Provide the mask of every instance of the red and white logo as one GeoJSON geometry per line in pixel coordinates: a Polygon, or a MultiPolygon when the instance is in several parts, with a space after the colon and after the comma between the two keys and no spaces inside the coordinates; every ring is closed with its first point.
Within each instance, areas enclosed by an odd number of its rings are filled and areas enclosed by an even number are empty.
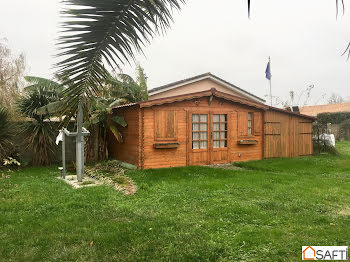
{"type": "Polygon", "coordinates": [[[303,246],[302,249],[302,260],[340,260],[345,261],[343,260],[348,260],[348,247],[346,246],[303,246]]]}

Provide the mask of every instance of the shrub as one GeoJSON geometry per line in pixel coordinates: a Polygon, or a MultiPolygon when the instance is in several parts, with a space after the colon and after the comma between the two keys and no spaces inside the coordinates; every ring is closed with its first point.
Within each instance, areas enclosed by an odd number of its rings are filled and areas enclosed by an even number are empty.
{"type": "Polygon", "coordinates": [[[346,140],[350,140],[350,119],[348,119],[344,121],[340,124],[339,131],[339,137],[341,137],[341,138],[346,140]]]}
{"type": "Polygon", "coordinates": [[[37,114],[37,109],[57,100],[57,95],[55,92],[38,87],[40,88],[32,90],[18,100],[17,104],[19,113],[24,117],[29,118],[29,119],[21,124],[21,129],[25,136],[24,146],[32,152],[32,157],[30,163],[33,165],[38,165],[43,166],[51,164],[51,157],[55,149],[55,140],[54,142],[56,128],[54,126],[49,120],[49,114],[37,114]]]}
{"type": "Polygon", "coordinates": [[[335,113],[322,113],[317,115],[318,121],[319,123],[324,124],[330,123],[335,124],[339,124],[348,119],[350,119],[350,112],[339,112],[335,113]]]}
{"type": "Polygon", "coordinates": [[[313,151],[315,155],[316,155],[320,154],[325,153],[333,155],[338,155],[340,154],[338,150],[334,147],[328,143],[328,141],[322,139],[318,140],[317,138],[315,139],[313,139],[313,151]]]}
{"type": "Polygon", "coordinates": [[[0,107],[0,158],[1,160],[9,156],[12,152],[14,148],[14,146],[12,142],[11,141],[14,136],[15,136],[16,132],[16,125],[11,121],[11,117],[7,109],[2,107],[0,107]]]}

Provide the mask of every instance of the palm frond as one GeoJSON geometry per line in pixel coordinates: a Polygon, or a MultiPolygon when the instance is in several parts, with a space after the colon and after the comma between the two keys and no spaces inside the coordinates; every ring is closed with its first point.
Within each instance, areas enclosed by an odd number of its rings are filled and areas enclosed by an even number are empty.
{"type": "Polygon", "coordinates": [[[54,91],[60,93],[64,90],[64,86],[59,83],[49,79],[33,76],[25,76],[24,79],[32,85],[30,85],[24,88],[24,90],[30,92],[34,91],[40,87],[47,89],[45,90],[54,91]]]}
{"type": "Polygon", "coordinates": [[[22,116],[32,118],[38,120],[36,121],[41,121],[46,118],[49,117],[49,113],[50,112],[46,111],[42,114],[37,114],[37,110],[50,104],[57,101],[59,99],[57,94],[55,91],[51,91],[46,89],[42,87],[40,87],[31,92],[29,92],[20,98],[17,102],[17,107],[18,111],[22,116]]]}
{"type": "Polygon", "coordinates": [[[248,16],[250,19],[250,14],[251,4],[250,0],[248,0],[248,16]]]}
{"type": "Polygon", "coordinates": [[[132,77],[127,74],[118,74],[118,78],[120,78],[122,82],[133,85],[136,85],[137,84],[132,77]]]}
{"type": "Polygon", "coordinates": [[[349,60],[350,56],[350,41],[347,47],[343,53],[342,55],[343,57],[346,53],[347,55],[347,60],[349,60]]]}
{"type": "Polygon", "coordinates": [[[185,0],[122,0],[118,1],[112,0],[65,0],[68,7],[62,12],[67,21],[63,25],[63,34],[59,39],[58,44],[62,51],[57,55],[64,58],[57,64],[59,78],[69,78],[70,87],[65,91],[66,97],[63,105],[72,112],[77,108],[78,102],[81,96],[88,98],[98,95],[103,82],[109,75],[102,61],[106,61],[109,66],[119,65],[134,59],[135,52],[142,52],[142,47],[156,34],[163,32],[169,27],[172,20],[172,10],[176,9],[180,9],[180,4],[185,0]]]}
{"type": "Polygon", "coordinates": [[[111,108],[115,106],[122,105],[128,103],[129,101],[124,98],[118,98],[120,99],[116,99],[116,100],[109,104],[110,109],[111,108]]]}
{"type": "Polygon", "coordinates": [[[37,109],[36,109],[35,113],[39,115],[43,115],[48,114],[52,115],[59,114],[59,111],[62,105],[62,101],[56,101],[51,103],[50,103],[37,109]]]}
{"type": "MultiPolygon", "coordinates": [[[[336,0],[336,18],[338,18],[339,10],[339,0],[336,0]]],[[[343,16],[345,13],[345,5],[344,0],[341,0],[342,9],[343,11],[343,16]]]]}
{"type": "Polygon", "coordinates": [[[113,115],[111,118],[112,121],[117,124],[121,125],[122,127],[126,127],[127,125],[127,124],[124,118],[120,116],[116,115],[113,115]]]}
{"type": "Polygon", "coordinates": [[[64,10],[63,13],[67,20],[63,25],[64,33],[60,38],[59,45],[62,51],[59,55],[65,58],[56,65],[59,67],[58,74],[60,78],[69,78],[71,86],[66,91],[65,107],[76,108],[80,96],[92,97],[98,94],[103,82],[109,75],[103,64],[103,59],[111,66],[125,63],[134,58],[135,51],[141,51],[141,49],[154,35],[163,31],[169,26],[172,18],[171,9],[180,9],[180,4],[184,0],[124,0],[120,1],[110,0],[66,0],[65,3],[71,7],[64,10]]]}
{"type": "Polygon", "coordinates": [[[122,142],[123,142],[122,134],[119,131],[116,126],[112,125],[109,125],[109,128],[110,130],[113,134],[117,141],[121,143],[122,142]]]}

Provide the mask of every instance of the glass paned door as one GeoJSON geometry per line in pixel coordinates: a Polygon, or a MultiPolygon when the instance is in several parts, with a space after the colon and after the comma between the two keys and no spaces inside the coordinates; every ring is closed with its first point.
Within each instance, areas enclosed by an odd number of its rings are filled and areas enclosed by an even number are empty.
{"type": "Polygon", "coordinates": [[[192,149],[207,149],[208,147],[208,115],[206,114],[192,114],[192,149]]]}
{"type": "Polygon", "coordinates": [[[227,148],[227,114],[213,114],[213,148],[227,148]]]}
{"type": "Polygon", "coordinates": [[[191,112],[189,118],[190,122],[188,127],[189,131],[188,135],[190,140],[188,146],[189,151],[187,160],[189,165],[200,165],[222,163],[227,163],[229,160],[228,145],[229,129],[228,131],[230,113],[219,113],[215,112],[191,112]]]}

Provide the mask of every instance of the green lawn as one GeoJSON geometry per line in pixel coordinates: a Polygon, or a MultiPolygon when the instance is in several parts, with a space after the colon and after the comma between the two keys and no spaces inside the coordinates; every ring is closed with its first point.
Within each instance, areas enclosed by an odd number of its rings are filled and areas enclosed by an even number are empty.
{"type": "Polygon", "coordinates": [[[255,161],[238,164],[246,169],[242,171],[215,169],[208,167],[194,167],[139,171],[130,171],[126,174],[137,183],[138,191],[134,196],[127,196],[106,186],[78,189],[73,189],[55,178],[58,174],[57,168],[28,168],[11,174],[10,178],[0,179],[0,261],[7,261],[245,261],[300,261],[302,245],[350,245],[350,142],[342,142],[338,147],[342,156],[325,156],[255,161]]]}

